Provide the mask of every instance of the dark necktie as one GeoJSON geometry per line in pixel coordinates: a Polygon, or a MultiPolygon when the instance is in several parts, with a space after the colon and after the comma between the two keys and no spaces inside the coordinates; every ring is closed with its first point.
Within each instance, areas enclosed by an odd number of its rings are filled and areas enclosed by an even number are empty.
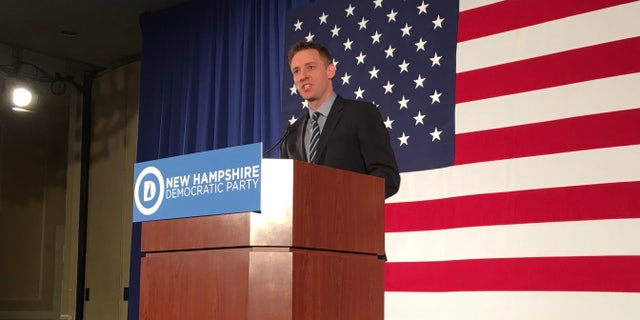
{"type": "Polygon", "coordinates": [[[312,117],[311,119],[312,123],[312,132],[309,149],[309,162],[314,162],[317,150],[317,146],[319,139],[320,133],[320,129],[318,121],[320,114],[320,112],[315,112],[312,117]]]}

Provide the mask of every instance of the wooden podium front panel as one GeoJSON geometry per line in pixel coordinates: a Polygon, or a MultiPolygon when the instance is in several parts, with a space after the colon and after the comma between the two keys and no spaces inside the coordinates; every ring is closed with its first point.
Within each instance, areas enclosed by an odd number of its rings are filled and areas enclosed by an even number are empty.
{"type": "Polygon", "coordinates": [[[140,298],[140,307],[139,314],[141,320],[209,319],[247,319],[247,316],[249,249],[231,249],[227,250],[212,250],[158,253],[149,254],[141,260],[140,298]]]}
{"type": "Polygon", "coordinates": [[[184,218],[179,219],[148,221],[142,223],[141,252],[152,252],[199,249],[248,246],[250,239],[250,213],[236,213],[217,215],[184,218]]]}
{"type": "Polygon", "coordinates": [[[273,247],[277,246],[378,254],[384,254],[384,180],[380,178],[292,160],[265,161],[262,185],[262,213],[247,212],[143,222],[141,252],[149,252],[257,246],[273,247]]]}
{"type": "Polygon", "coordinates": [[[293,247],[318,248],[340,251],[380,254],[384,254],[384,182],[382,178],[311,164],[297,162],[295,167],[294,190],[293,247]]]}
{"type": "Polygon", "coordinates": [[[259,320],[351,320],[355,319],[382,320],[384,316],[384,275],[383,262],[372,255],[280,248],[242,248],[176,252],[148,253],[141,263],[140,320],[208,319],[259,320]]]}
{"type": "Polygon", "coordinates": [[[384,263],[375,256],[369,255],[303,250],[293,250],[293,312],[295,320],[352,320],[357,319],[380,320],[384,318],[384,263]]]}
{"type": "Polygon", "coordinates": [[[247,320],[293,320],[292,307],[292,255],[287,248],[254,248],[250,255],[249,280],[249,298],[248,315],[247,320]]]}

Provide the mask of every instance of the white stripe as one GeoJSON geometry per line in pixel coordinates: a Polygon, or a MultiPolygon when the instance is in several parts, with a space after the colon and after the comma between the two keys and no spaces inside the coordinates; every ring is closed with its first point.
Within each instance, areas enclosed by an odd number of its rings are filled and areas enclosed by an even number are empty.
{"type": "Polygon", "coordinates": [[[464,228],[430,231],[402,232],[386,233],[385,237],[388,262],[439,261],[474,259],[530,257],[587,256],[618,255],[640,255],[640,219],[613,219],[603,220],[543,223],[464,228]]]}
{"type": "Polygon", "coordinates": [[[501,0],[460,0],[459,6],[459,10],[460,12],[492,4],[503,1],[501,0]]]}
{"type": "Polygon", "coordinates": [[[640,91],[638,87],[640,80],[640,73],[631,74],[539,90],[464,103],[456,104],[456,133],[465,133],[553,120],[585,115],[632,109],[640,107],[640,91]]]}
{"type": "Polygon", "coordinates": [[[399,193],[388,199],[386,203],[405,202],[437,199],[468,195],[559,187],[618,182],[640,181],[640,145],[597,149],[494,161],[475,163],[430,170],[401,173],[401,184],[399,193]]]}
{"type": "Polygon", "coordinates": [[[600,320],[604,319],[627,320],[640,320],[640,293],[571,292],[461,292],[427,293],[385,292],[385,320],[501,320],[539,320],[543,319],[558,320],[600,320]]]}
{"type": "Polygon", "coordinates": [[[532,26],[459,43],[457,57],[457,72],[462,72],[554,53],[632,37],[640,35],[640,1],[578,15],[532,26]]]}

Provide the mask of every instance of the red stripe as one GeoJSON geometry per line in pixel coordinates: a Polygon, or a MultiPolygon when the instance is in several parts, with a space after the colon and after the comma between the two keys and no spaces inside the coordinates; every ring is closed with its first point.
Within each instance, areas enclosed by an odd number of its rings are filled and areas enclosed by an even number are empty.
{"type": "Polygon", "coordinates": [[[491,259],[432,262],[385,263],[385,291],[434,292],[459,291],[591,291],[614,292],[640,292],[640,256],[597,256],[593,257],[556,257],[491,259]]]}
{"type": "Polygon", "coordinates": [[[385,208],[385,232],[398,232],[447,229],[452,228],[529,223],[572,221],[603,219],[640,218],[640,182],[626,182],[624,183],[615,183],[521,191],[476,195],[425,201],[387,204],[385,208]]]}
{"type": "Polygon", "coordinates": [[[456,151],[454,163],[458,165],[463,164],[513,158],[608,147],[640,144],[640,130],[637,125],[640,118],[640,108],[634,109],[565,119],[497,129],[466,133],[456,135],[456,151]]]}
{"type": "Polygon", "coordinates": [[[565,0],[561,1],[549,0],[545,1],[541,0],[521,0],[517,1],[503,1],[469,10],[460,12],[459,23],[458,42],[469,40],[485,36],[538,24],[578,14],[584,13],[635,1],[633,0],[565,0]]]}
{"type": "Polygon", "coordinates": [[[460,73],[456,77],[456,102],[460,103],[545,88],[636,72],[640,72],[640,64],[637,59],[640,55],[640,36],[626,39],[524,60],[460,73]]]}

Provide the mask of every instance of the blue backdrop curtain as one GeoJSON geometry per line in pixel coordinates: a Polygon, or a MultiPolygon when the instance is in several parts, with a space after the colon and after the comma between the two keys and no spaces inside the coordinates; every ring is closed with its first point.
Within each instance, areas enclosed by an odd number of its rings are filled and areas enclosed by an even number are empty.
{"type": "MultiPolygon", "coordinates": [[[[309,0],[233,0],[212,1],[204,0],[191,2],[158,12],[142,14],[140,18],[143,42],[142,46],[137,161],[140,162],[189,153],[263,141],[265,148],[276,143],[282,132],[280,125],[281,100],[283,69],[288,48],[284,48],[284,25],[286,10],[313,2],[309,0]]],[[[140,240],[140,224],[134,224],[133,230],[128,319],[138,319],[140,240]]],[[[278,157],[276,150],[268,157],[278,157]]]]}

